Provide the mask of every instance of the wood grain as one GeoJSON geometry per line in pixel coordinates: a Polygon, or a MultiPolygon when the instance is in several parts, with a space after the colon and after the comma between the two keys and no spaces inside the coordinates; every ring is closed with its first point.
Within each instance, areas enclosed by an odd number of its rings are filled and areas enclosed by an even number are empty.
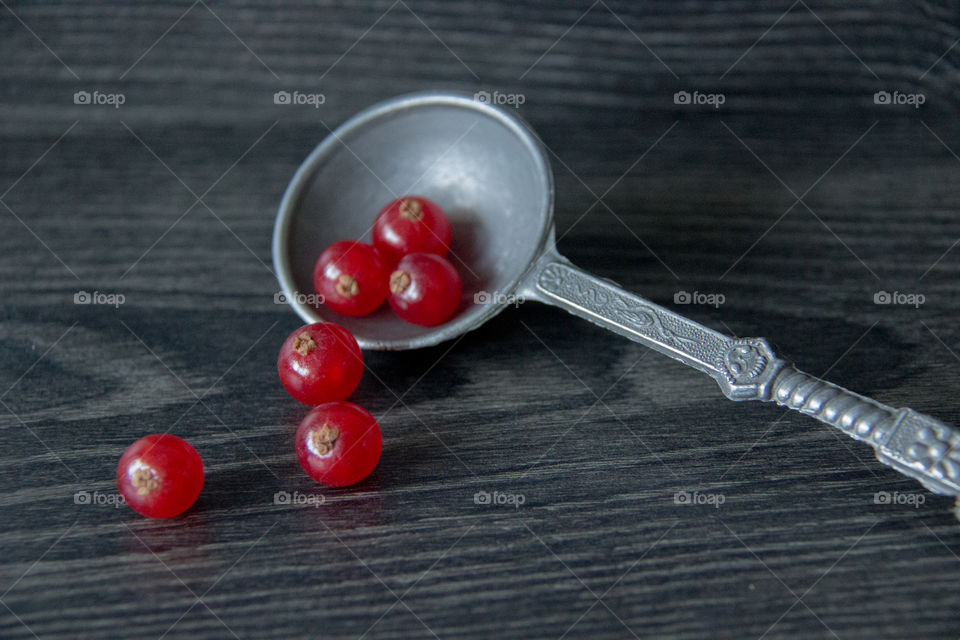
{"type": "Polygon", "coordinates": [[[328,131],[362,107],[403,92],[433,88],[524,94],[521,112],[550,148],[556,176],[559,247],[573,262],[668,306],[678,290],[723,293],[723,307],[682,307],[695,319],[732,334],[767,337],[777,352],[806,370],[877,398],[960,424],[958,294],[960,181],[958,3],[546,2],[329,2],[297,4],[248,0],[228,3],[7,3],[0,19],[0,269],[3,314],[0,320],[0,637],[5,638],[683,638],[956,638],[960,535],[950,499],[931,495],[874,460],[868,447],[775,407],[727,402],[710,379],[555,309],[522,304],[454,343],[412,353],[367,353],[368,372],[354,398],[377,416],[386,436],[382,462],[371,478],[350,490],[321,489],[301,472],[292,451],[293,430],[306,411],[287,396],[273,374],[277,345],[299,323],[287,306],[275,304],[270,243],[275,206],[299,163],[328,131]],[[118,455],[139,435],[169,430],[192,441],[208,466],[204,494],[188,515],[168,522],[143,520],[124,507],[74,503],[78,491],[109,502],[118,455]],[[320,109],[273,104],[276,90],[324,93],[320,109]],[[921,308],[874,305],[876,291],[923,293],[921,308]],[[121,108],[73,104],[80,90],[124,93],[121,108]],[[724,94],[720,109],[674,104],[676,91],[724,94]],[[880,90],[924,94],[921,108],[874,104],[880,90]],[[80,290],[124,294],[121,307],[73,304],[80,290]],[[276,492],[324,496],[320,507],[274,504],[276,492]],[[521,506],[475,504],[475,493],[523,495],[521,506]],[[681,491],[723,496],[722,505],[676,505],[681,491]],[[875,505],[877,491],[897,492],[923,504],[875,505]]]}

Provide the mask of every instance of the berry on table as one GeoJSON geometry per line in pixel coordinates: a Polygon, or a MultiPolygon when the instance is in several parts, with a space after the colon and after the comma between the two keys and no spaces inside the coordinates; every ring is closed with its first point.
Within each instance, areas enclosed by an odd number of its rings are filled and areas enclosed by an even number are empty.
{"type": "Polygon", "coordinates": [[[391,275],[389,283],[390,291],[388,302],[397,315],[408,322],[423,326],[435,326],[445,321],[451,317],[459,304],[462,291],[462,282],[455,268],[445,258],[429,253],[413,253],[402,257],[391,275]]]}
{"type": "Polygon", "coordinates": [[[328,486],[347,486],[361,481],[371,473],[378,463],[382,449],[382,436],[379,426],[373,416],[356,404],[341,401],[323,404],[311,410],[302,421],[296,433],[296,452],[301,466],[314,480],[328,486]]]}
{"type": "Polygon", "coordinates": [[[324,303],[333,310],[344,315],[357,316],[366,315],[378,307],[383,301],[387,294],[386,280],[389,272],[387,266],[379,252],[372,245],[356,241],[345,240],[333,243],[320,256],[316,263],[313,276],[316,292],[324,297],[324,303]]]}
{"type": "Polygon", "coordinates": [[[384,207],[376,217],[372,231],[373,243],[384,256],[390,265],[396,264],[402,256],[417,252],[425,252],[445,256],[448,252],[452,233],[450,223],[442,209],[435,203],[425,198],[417,196],[406,196],[393,201],[384,207]]]}
{"type": "Polygon", "coordinates": [[[195,502],[201,491],[204,479],[203,463],[195,448],[181,438],[167,434],[153,434],[141,438],[128,447],[120,459],[116,477],[118,489],[128,505],[142,515],[155,518],[168,518],[178,515],[187,509],[195,502]]]}
{"type": "Polygon", "coordinates": [[[363,374],[363,355],[354,337],[347,329],[335,324],[322,322],[303,326],[289,335],[282,345],[278,356],[277,367],[281,382],[290,395],[304,404],[313,405],[347,398],[358,386],[363,374]]]}

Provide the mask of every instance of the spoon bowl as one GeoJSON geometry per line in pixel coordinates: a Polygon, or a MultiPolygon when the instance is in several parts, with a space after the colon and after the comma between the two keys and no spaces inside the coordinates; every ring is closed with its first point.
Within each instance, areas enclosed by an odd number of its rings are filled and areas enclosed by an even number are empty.
{"type": "Polygon", "coordinates": [[[306,322],[331,321],[348,328],[363,349],[411,349],[433,345],[473,329],[503,309],[552,232],[553,180],[546,153],[530,128],[517,117],[471,97],[452,94],[423,93],[396,98],[362,111],[335,130],[313,151],[294,176],[282,200],[274,231],[273,258],[280,283],[289,303],[306,322]],[[449,321],[434,328],[406,324],[385,305],[366,317],[352,317],[339,314],[314,300],[313,269],[321,250],[335,241],[354,238],[369,242],[374,216],[387,202],[404,195],[422,195],[440,204],[451,221],[453,242],[448,257],[463,279],[463,295],[457,311],[449,321]]]}

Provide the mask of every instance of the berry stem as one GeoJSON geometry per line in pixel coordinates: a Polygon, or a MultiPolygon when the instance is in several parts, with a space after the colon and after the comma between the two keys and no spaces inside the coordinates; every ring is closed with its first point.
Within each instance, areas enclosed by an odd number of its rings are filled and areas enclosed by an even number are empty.
{"type": "Polygon", "coordinates": [[[313,351],[317,346],[316,342],[315,342],[307,331],[303,331],[296,339],[293,345],[293,349],[302,355],[307,355],[313,351]]]}
{"type": "Polygon", "coordinates": [[[404,198],[399,208],[401,217],[408,220],[417,221],[423,217],[422,205],[418,200],[411,198],[404,198]]]}
{"type": "Polygon", "coordinates": [[[396,270],[391,274],[389,283],[390,291],[395,294],[402,294],[411,283],[411,277],[406,271],[400,270],[396,270]]]}
{"type": "Polygon", "coordinates": [[[138,495],[147,495],[151,491],[159,487],[159,482],[152,470],[143,468],[135,471],[133,476],[133,480],[132,484],[136,487],[138,495]]]}
{"type": "Polygon", "coordinates": [[[351,276],[347,274],[341,274],[337,280],[336,289],[339,294],[346,298],[350,298],[357,295],[359,292],[359,286],[356,280],[351,276]]]}
{"type": "Polygon", "coordinates": [[[329,454],[333,449],[336,442],[339,436],[339,429],[332,427],[325,423],[321,428],[314,431],[311,437],[311,445],[316,454],[321,456],[329,454]]]}

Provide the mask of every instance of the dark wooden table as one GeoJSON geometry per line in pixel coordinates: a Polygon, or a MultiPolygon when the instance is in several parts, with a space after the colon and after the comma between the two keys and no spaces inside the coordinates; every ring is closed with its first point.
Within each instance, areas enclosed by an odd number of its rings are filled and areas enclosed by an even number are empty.
{"type": "Polygon", "coordinates": [[[379,417],[386,441],[381,464],[369,479],[350,489],[326,490],[304,476],[293,453],[292,434],[306,410],[283,392],[274,370],[278,345],[300,322],[287,306],[275,303],[270,241],[276,205],[295,168],[328,131],[362,107],[406,91],[443,88],[512,96],[554,154],[559,248],[575,262],[667,306],[679,292],[723,295],[723,305],[675,305],[696,319],[731,334],[767,337],[777,352],[802,368],[882,400],[960,424],[960,287],[959,2],[483,2],[11,2],[0,6],[0,261],[3,315],[0,324],[0,638],[776,638],[956,638],[960,629],[960,533],[949,498],[935,496],[875,461],[869,448],[813,421],[769,405],[729,403],[710,379],[557,310],[523,304],[456,342],[417,352],[366,354],[370,370],[353,398],[379,417]],[[115,503],[114,472],[120,452],[142,434],[168,431],[191,440],[207,463],[205,492],[187,515],[168,521],[150,521],[115,503]],[[276,91],[324,94],[322,106],[274,104],[276,91]],[[873,303],[880,291],[923,296],[923,305],[873,303]],[[476,493],[497,491],[520,505],[476,505],[476,493]],[[321,506],[275,504],[281,492],[324,500],[321,506]],[[123,304],[74,304],[80,291],[93,295],[123,304]],[[680,491],[708,504],[675,504],[680,491]],[[704,104],[676,104],[682,90],[704,104]],[[880,491],[899,504],[875,504],[880,491]]]}

